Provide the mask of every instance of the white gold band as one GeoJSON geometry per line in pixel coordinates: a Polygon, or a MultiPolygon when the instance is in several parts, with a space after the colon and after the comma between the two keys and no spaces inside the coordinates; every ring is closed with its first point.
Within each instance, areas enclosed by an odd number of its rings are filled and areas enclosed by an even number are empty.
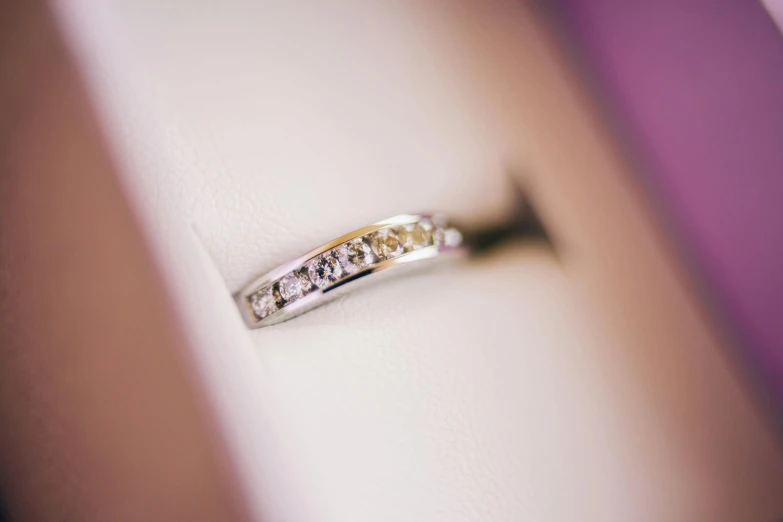
{"type": "Polygon", "coordinates": [[[462,252],[462,235],[456,228],[450,227],[443,215],[406,214],[393,217],[359,229],[340,237],[286,263],[256,279],[234,297],[248,328],[258,328],[282,322],[321,304],[338,294],[337,290],[355,286],[360,280],[367,280],[367,276],[401,265],[462,252]]]}

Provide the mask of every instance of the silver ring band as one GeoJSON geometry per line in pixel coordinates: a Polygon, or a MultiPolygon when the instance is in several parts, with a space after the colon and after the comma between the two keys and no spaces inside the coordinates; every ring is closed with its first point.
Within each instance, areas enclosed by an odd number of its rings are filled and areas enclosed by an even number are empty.
{"type": "Polygon", "coordinates": [[[375,278],[366,277],[391,268],[431,259],[462,253],[462,235],[456,228],[450,227],[444,216],[425,214],[402,214],[361,228],[323,245],[274,269],[253,281],[234,297],[248,328],[259,328],[285,321],[324,303],[349,287],[354,288],[359,282],[375,278]]]}

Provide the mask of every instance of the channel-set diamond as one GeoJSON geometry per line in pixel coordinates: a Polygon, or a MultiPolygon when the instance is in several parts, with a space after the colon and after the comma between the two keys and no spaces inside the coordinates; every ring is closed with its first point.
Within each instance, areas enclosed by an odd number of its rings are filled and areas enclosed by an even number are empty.
{"type": "Polygon", "coordinates": [[[308,274],[311,281],[316,284],[319,288],[323,289],[340,279],[343,275],[343,269],[338,260],[331,251],[315,258],[308,266],[308,274]]]}
{"type": "Polygon", "coordinates": [[[424,225],[417,223],[401,226],[398,235],[400,240],[406,252],[417,250],[423,248],[432,244],[432,236],[430,230],[424,225]]]}
{"type": "Polygon", "coordinates": [[[264,318],[277,310],[278,306],[271,286],[268,286],[257,292],[250,297],[250,305],[255,315],[260,319],[264,318]]]}
{"type": "Polygon", "coordinates": [[[395,258],[404,253],[403,245],[396,231],[392,228],[385,228],[375,232],[372,237],[371,242],[372,249],[376,256],[383,260],[395,258]]]}
{"type": "Polygon", "coordinates": [[[287,275],[280,280],[278,284],[279,293],[286,302],[291,302],[303,296],[311,286],[309,281],[304,274],[294,272],[287,275]]]}
{"type": "Polygon", "coordinates": [[[457,247],[462,243],[463,239],[462,234],[456,228],[444,228],[438,227],[433,231],[432,236],[435,245],[445,245],[451,247],[457,247]]]}
{"type": "Polygon", "coordinates": [[[348,274],[352,274],[370,265],[375,261],[371,247],[360,237],[349,241],[337,248],[337,254],[343,268],[348,274]]]}

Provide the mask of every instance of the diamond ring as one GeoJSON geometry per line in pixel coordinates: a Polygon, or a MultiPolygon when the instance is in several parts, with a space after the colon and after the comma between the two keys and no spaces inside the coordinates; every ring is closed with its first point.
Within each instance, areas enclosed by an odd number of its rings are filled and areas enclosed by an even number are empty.
{"type": "Polygon", "coordinates": [[[258,328],[282,322],[322,304],[348,287],[353,288],[361,281],[376,279],[366,277],[395,267],[418,265],[420,261],[462,253],[462,235],[457,228],[451,227],[442,215],[419,215],[406,214],[393,217],[359,229],[340,237],[286,263],[251,282],[234,297],[248,328],[258,328]]]}

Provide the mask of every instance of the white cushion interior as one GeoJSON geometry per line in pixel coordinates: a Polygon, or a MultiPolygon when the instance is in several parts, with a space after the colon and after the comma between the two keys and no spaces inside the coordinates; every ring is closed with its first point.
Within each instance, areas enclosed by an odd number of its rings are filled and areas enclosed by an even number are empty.
{"type": "Polygon", "coordinates": [[[459,2],[87,2],[59,4],[138,211],[165,273],[249,502],[259,520],[345,521],[606,520],[764,520],[783,513],[783,460],[752,402],[737,380],[630,183],[631,178],[571,75],[561,67],[543,27],[522,3],[459,2]],[[499,218],[508,207],[508,165],[523,173],[562,248],[560,258],[541,246],[511,245],[484,259],[392,280],[353,293],[292,321],[269,328],[248,332],[239,319],[230,296],[252,277],[347,231],[399,213],[440,210],[473,223],[499,218]]]}

